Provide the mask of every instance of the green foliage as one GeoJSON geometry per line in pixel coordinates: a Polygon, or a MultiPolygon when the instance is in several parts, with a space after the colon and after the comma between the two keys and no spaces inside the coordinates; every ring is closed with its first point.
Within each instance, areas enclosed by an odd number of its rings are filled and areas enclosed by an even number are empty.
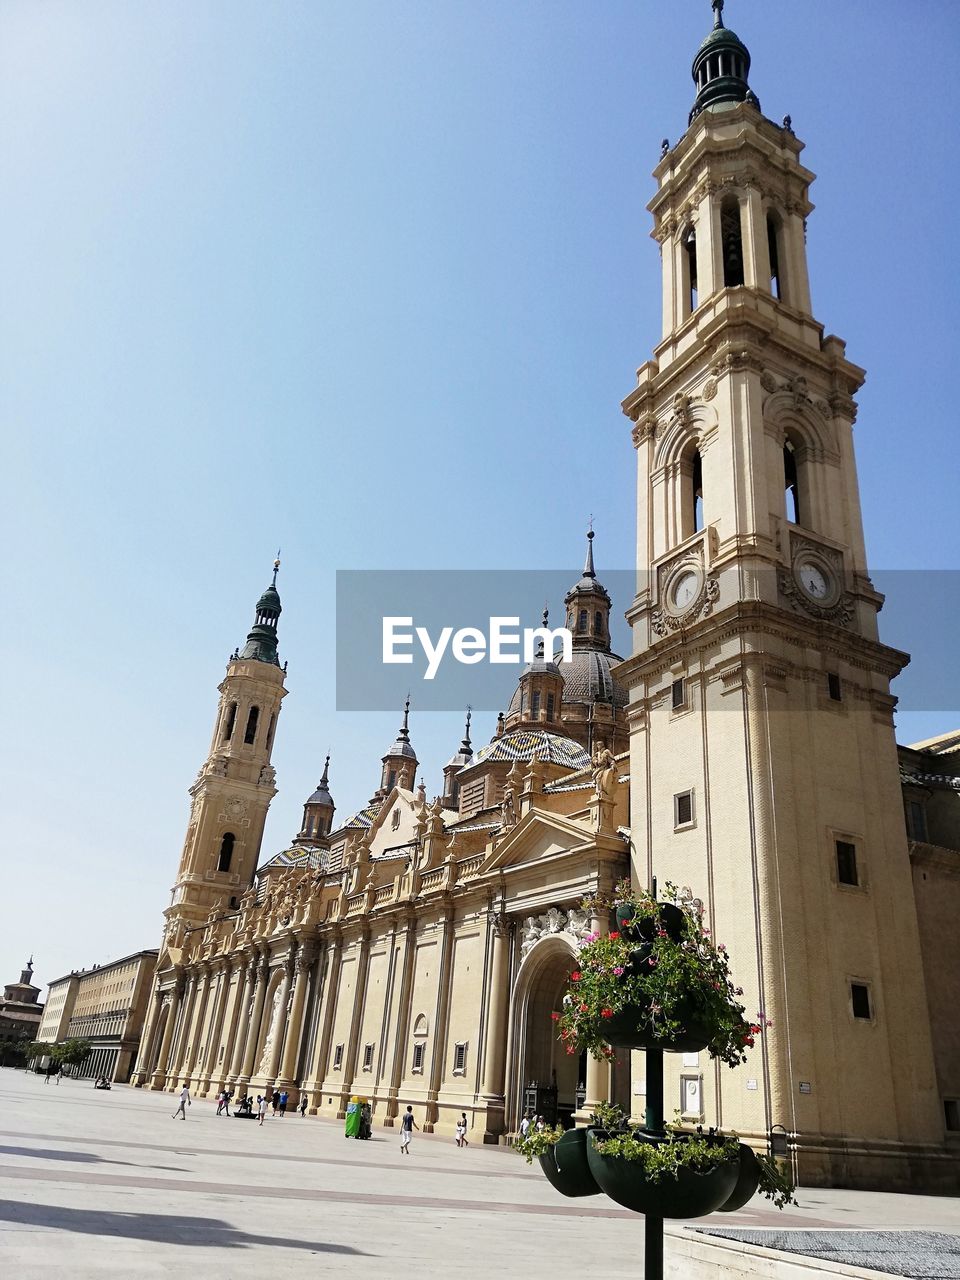
{"type": "Polygon", "coordinates": [[[743,989],[733,985],[725,946],[714,944],[703,921],[702,905],[688,898],[681,899],[674,885],[666,885],[664,899],[680,911],[679,938],[663,927],[662,905],[644,891],[634,892],[628,882],[620,882],[608,907],[616,907],[631,917],[621,932],[585,936],[560,1012],[553,1015],[568,1054],[588,1050],[596,1059],[613,1059],[614,1053],[606,1038],[609,1021],[630,1005],[637,1009],[641,1020],[637,1031],[663,1042],[679,1036],[691,1020],[701,1024],[711,1035],[707,1048],[710,1055],[737,1067],[767,1021],[762,1015],[751,1024],[739,999],[743,989]]]}
{"type": "Polygon", "coordinates": [[[554,1128],[548,1126],[539,1132],[532,1124],[526,1136],[519,1136],[514,1140],[513,1149],[525,1157],[528,1163],[532,1163],[533,1159],[547,1153],[563,1135],[565,1131],[563,1127],[559,1125],[554,1128]]]}
{"type": "Polygon", "coordinates": [[[0,1036],[0,1065],[15,1067],[24,1065],[30,1056],[29,1051],[32,1043],[26,1034],[9,1031],[0,1036]]]}
{"type": "Polygon", "coordinates": [[[618,1104],[607,1102],[598,1102],[592,1114],[593,1127],[609,1131],[614,1131],[627,1127],[628,1116],[618,1104]]]}
{"type": "Polygon", "coordinates": [[[82,1064],[91,1053],[91,1044],[89,1040],[81,1038],[72,1038],[60,1044],[55,1045],[50,1051],[51,1060],[62,1067],[82,1064]]]}
{"type": "Polygon", "coordinates": [[[601,1155],[620,1157],[642,1168],[648,1181],[656,1183],[676,1178],[681,1170],[685,1169],[700,1173],[705,1173],[739,1158],[739,1141],[735,1138],[710,1138],[699,1136],[669,1136],[665,1141],[653,1143],[636,1132],[624,1132],[595,1142],[596,1149],[601,1155]]]}
{"type": "Polygon", "coordinates": [[[787,1166],[766,1154],[754,1153],[760,1168],[758,1191],[772,1202],[781,1211],[787,1204],[798,1204],[794,1195],[795,1187],[787,1166]]]}

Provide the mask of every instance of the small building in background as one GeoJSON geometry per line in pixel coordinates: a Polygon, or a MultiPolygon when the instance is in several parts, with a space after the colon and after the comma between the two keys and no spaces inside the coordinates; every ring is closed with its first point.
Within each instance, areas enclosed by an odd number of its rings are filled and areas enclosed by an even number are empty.
{"type": "Polygon", "coordinates": [[[19,981],[5,986],[0,1004],[0,1039],[9,1040],[22,1038],[27,1042],[35,1040],[45,1007],[38,1002],[40,989],[32,984],[33,966],[31,957],[26,967],[21,972],[19,981]]]}

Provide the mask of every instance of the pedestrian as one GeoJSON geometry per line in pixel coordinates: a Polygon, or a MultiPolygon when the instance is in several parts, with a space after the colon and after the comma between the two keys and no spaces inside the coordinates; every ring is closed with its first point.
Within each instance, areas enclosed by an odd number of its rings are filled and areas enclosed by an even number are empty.
{"type": "Polygon", "coordinates": [[[456,1145],[459,1147],[466,1147],[469,1145],[466,1137],[467,1129],[467,1120],[466,1113],[462,1113],[461,1118],[457,1121],[456,1130],[456,1145]]]}
{"type": "Polygon", "coordinates": [[[177,1118],[178,1115],[185,1120],[186,1107],[192,1104],[189,1091],[188,1083],[184,1082],[182,1089],[179,1096],[179,1104],[177,1110],[173,1113],[172,1118],[177,1118]]]}
{"type": "Polygon", "coordinates": [[[520,1138],[526,1138],[531,1125],[531,1118],[529,1112],[522,1117],[519,1128],[520,1138]]]}
{"type": "Polygon", "coordinates": [[[258,1095],[257,1099],[258,1109],[259,1125],[262,1126],[267,1110],[268,1101],[266,1097],[258,1095]]]}
{"type": "Polygon", "coordinates": [[[225,1090],[221,1089],[217,1096],[217,1106],[216,1115],[219,1116],[224,1113],[224,1111],[226,1104],[226,1095],[225,1090]]]}
{"type": "Polygon", "coordinates": [[[285,1115],[288,1099],[288,1094],[286,1090],[282,1090],[279,1095],[279,1113],[281,1118],[285,1115]]]}
{"type": "Polygon", "coordinates": [[[535,1129],[538,1134],[544,1132],[546,1126],[544,1118],[542,1115],[537,1115],[535,1125],[535,1129]]]}
{"type": "Polygon", "coordinates": [[[273,1090],[270,1099],[272,1106],[273,1114],[276,1115],[278,1111],[280,1094],[278,1090],[273,1090]]]}
{"type": "Polygon", "coordinates": [[[308,1098],[306,1094],[304,1094],[301,1099],[299,1108],[301,1119],[305,1116],[306,1111],[308,1104],[308,1098]]]}
{"type": "Polygon", "coordinates": [[[406,1111],[401,1120],[401,1134],[400,1145],[401,1153],[405,1154],[409,1154],[410,1143],[412,1138],[412,1133],[413,1129],[420,1129],[414,1118],[412,1105],[408,1105],[406,1111]]]}

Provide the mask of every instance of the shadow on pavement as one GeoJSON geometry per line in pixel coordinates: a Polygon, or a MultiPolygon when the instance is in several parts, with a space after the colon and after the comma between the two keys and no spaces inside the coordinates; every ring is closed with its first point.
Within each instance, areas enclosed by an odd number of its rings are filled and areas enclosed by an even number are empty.
{"type": "Polygon", "coordinates": [[[137,1164],[125,1161],[115,1160],[99,1156],[94,1153],[0,1145],[0,1155],[11,1155],[72,1162],[91,1163],[103,1163],[141,1169],[152,1168],[178,1172],[187,1172],[181,1167],[137,1164]]]}
{"type": "Polygon", "coordinates": [[[187,1217],[173,1213],[167,1215],[72,1209],[60,1206],[0,1200],[0,1220],[28,1226],[118,1238],[137,1239],[159,1243],[219,1248],[243,1248],[256,1245],[365,1256],[365,1252],[352,1247],[321,1242],[251,1234],[224,1221],[213,1218],[187,1217]]]}

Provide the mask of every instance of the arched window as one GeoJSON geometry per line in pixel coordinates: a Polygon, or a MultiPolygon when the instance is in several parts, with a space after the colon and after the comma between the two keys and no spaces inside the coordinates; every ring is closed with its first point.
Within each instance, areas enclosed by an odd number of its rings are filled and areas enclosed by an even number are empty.
{"type": "Polygon", "coordinates": [[[740,205],[738,199],[725,200],[721,208],[721,236],[723,255],[724,287],[735,287],[744,285],[744,269],[740,205]]]}
{"type": "Polygon", "coordinates": [[[604,631],[603,618],[602,612],[598,610],[595,614],[595,623],[594,628],[596,636],[602,636],[604,631]]]}
{"type": "Polygon", "coordinates": [[[800,523],[800,491],[796,453],[792,441],[788,438],[785,442],[783,450],[784,482],[786,516],[787,520],[793,523],[800,523]]]}
{"type": "Polygon", "coordinates": [[[222,838],[219,854],[217,870],[221,872],[228,872],[230,869],[235,840],[235,835],[231,832],[225,832],[222,838]]]}
{"type": "Polygon", "coordinates": [[[271,750],[276,720],[276,715],[272,714],[270,719],[267,736],[265,743],[265,748],[267,751],[271,750]]]}
{"type": "Polygon", "coordinates": [[[779,220],[772,214],[767,215],[767,230],[769,257],[771,274],[770,285],[771,294],[778,299],[784,299],[780,262],[780,244],[781,238],[779,220]]]}
{"type": "Polygon", "coordinates": [[[579,612],[577,627],[578,633],[586,633],[588,626],[588,614],[586,609],[581,609],[579,612]]]}
{"type": "Polygon", "coordinates": [[[397,776],[397,771],[394,769],[390,769],[388,773],[387,782],[387,787],[388,791],[393,789],[396,784],[397,776]]]}
{"type": "Polygon", "coordinates": [[[541,695],[539,689],[532,692],[531,701],[531,719],[538,720],[540,715],[541,695]]]}
{"type": "Polygon", "coordinates": [[[693,457],[692,490],[693,533],[699,531],[704,527],[703,498],[702,460],[700,452],[696,451],[693,457]]]}
{"type": "Polygon", "coordinates": [[[547,695],[547,719],[549,722],[553,722],[555,711],[555,696],[552,692],[547,695]]]}
{"type": "Polygon", "coordinates": [[[259,711],[258,706],[252,706],[249,712],[244,737],[244,743],[251,746],[255,741],[258,725],[259,711]]]}
{"type": "Polygon", "coordinates": [[[682,235],[682,263],[684,283],[684,293],[685,315],[691,315],[698,305],[698,280],[696,234],[695,230],[691,224],[682,235]]]}
{"type": "Polygon", "coordinates": [[[237,702],[232,702],[229,706],[226,714],[223,731],[222,741],[226,742],[230,740],[232,736],[235,724],[237,712],[237,702]]]}
{"type": "Polygon", "coordinates": [[[695,441],[689,441],[680,460],[678,530],[680,541],[690,537],[704,527],[702,460],[695,441]]]}

